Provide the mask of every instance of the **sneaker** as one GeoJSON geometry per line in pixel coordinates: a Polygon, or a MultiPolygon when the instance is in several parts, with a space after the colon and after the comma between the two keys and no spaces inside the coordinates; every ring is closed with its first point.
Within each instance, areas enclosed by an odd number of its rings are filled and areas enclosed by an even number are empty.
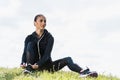
{"type": "Polygon", "coordinates": [[[32,74],[32,72],[30,71],[25,69],[23,72],[25,74],[32,74]]]}
{"type": "Polygon", "coordinates": [[[80,71],[80,77],[87,77],[90,72],[89,68],[88,67],[87,69],[80,71]]]}
{"type": "Polygon", "coordinates": [[[31,65],[28,65],[24,71],[22,72],[25,74],[32,74],[33,69],[31,65]]]}
{"type": "Polygon", "coordinates": [[[98,76],[97,72],[93,71],[90,71],[88,67],[87,69],[81,71],[80,73],[80,77],[94,77],[94,78],[98,77],[98,76]]]}
{"type": "Polygon", "coordinates": [[[91,71],[88,75],[88,77],[92,77],[97,78],[98,77],[98,73],[95,71],[91,71]]]}

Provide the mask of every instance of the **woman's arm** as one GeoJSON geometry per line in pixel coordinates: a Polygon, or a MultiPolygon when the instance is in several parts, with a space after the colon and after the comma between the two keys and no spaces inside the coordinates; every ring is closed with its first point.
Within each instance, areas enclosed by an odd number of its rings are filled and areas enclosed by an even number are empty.
{"type": "Polygon", "coordinates": [[[26,51],[27,45],[30,40],[30,36],[27,36],[24,42],[24,50],[22,55],[22,59],[21,64],[26,63],[26,51]]]}

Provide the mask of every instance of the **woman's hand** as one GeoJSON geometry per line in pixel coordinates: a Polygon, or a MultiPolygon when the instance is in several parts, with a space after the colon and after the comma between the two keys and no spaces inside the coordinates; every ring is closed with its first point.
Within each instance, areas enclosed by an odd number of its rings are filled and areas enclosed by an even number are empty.
{"type": "Polygon", "coordinates": [[[39,66],[35,63],[34,65],[31,65],[33,69],[38,69],[39,66]]]}
{"type": "Polygon", "coordinates": [[[25,67],[26,69],[26,64],[24,63],[19,66],[24,69],[25,67]]]}

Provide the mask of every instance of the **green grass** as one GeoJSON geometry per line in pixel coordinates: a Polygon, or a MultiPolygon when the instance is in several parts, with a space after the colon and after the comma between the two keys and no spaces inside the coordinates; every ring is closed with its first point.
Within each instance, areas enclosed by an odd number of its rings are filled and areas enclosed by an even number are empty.
{"type": "Polygon", "coordinates": [[[54,73],[50,73],[46,71],[42,72],[36,72],[31,75],[29,74],[26,75],[22,74],[22,71],[24,71],[20,68],[0,68],[0,80],[120,80],[119,78],[109,75],[110,76],[101,75],[100,74],[98,78],[81,78],[78,76],[80,75],[74,72],[60,71],[54,73]]]}

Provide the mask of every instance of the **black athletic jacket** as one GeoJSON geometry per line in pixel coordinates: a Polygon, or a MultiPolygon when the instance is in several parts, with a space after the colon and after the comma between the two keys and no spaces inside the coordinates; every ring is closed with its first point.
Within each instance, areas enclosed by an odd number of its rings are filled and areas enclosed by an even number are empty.
{"type": "Polygon", "coordinates": [[[52,35],[45,29],[43,34],[40,39],[39,37],[38,39],[36,32],[34,32],[30,35],[27,36],[25,40],[24,51],[22,57],[22,63],[20,64],[25,63],[26,63],[26,50],[28,43],[34,41],[36,46],[37,46],[37,49],[39,45],[39,48],[37,52],[38,52],[40,58],[38,62],[36,63],[40,66],[39,67],[43,65],[44,63],[48,61],[52,61],[51,57],[51,53],[54,41],[54,39],[52,35]]]}

